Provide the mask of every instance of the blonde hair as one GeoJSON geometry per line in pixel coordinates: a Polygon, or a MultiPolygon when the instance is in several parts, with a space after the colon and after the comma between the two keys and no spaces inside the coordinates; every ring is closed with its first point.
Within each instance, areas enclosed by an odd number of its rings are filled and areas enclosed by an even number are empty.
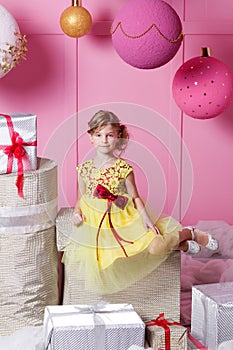
{"type": "Polygon", "coordinates": [[[110,125],[118,131],[120,137],[118,143],[117,141],[116,149],[120,150],[121,151],[125,150],[126,147],[128,142],[129,136],[128,131],[126,126],[122,124],[121,123],[118,117],[113,113],[109,111],[101,110],[94,114],[94,115],[88,123],[89,129],[87,132],[91,135],[93,135],[93,134],[107,125],[110,125]]]}

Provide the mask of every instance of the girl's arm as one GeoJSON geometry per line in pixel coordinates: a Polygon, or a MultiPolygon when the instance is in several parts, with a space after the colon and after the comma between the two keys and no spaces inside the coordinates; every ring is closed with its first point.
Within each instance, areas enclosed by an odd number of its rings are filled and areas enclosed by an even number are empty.
{"type": "Polygon", "coordinates": [[[76,203],[74,208],[73,219],[73,223],[76,225],[78,225],[86,219],[82,213],[80,206],[80,200],[83,194],[85,194],[86,190],[86,186],[85,183],[80,175],[78,177],[78,195],[76,203]]]}
{"type": "Polygon", "coordinates": [[[146,228],[150,228],[157,234],[159,234],[160,233],[158,229],[153,223],[150,218],[145,208],[145,206],[143,202],[138,193],[138,192],[135,181],[134,174],[132,171],[127,177],[125,183],[128,194],[131,196],[134,202],[135,207],[141,214],[146,228]]]}

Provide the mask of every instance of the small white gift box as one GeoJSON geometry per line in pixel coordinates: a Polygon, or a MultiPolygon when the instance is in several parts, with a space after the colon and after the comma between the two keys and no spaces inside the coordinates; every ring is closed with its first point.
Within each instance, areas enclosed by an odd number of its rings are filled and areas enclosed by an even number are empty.
{"type": "Polygon", "coordinates": [[[35,170],[37,167],[37,139],[36,116],[37,115],[20,113],[22,114],[0,114],[0,174],[8,174],[18,172],[17,184],[19,196],[23,197],[23,175],[25,170],[35,170]]]}
{"type": "Polygon", "coordinates": [[[94,305],[74,305],[48,306],[45,308],[44,323],[44,341],[46,350],[100,350],[128,350],[133,344],[144,348],[145,329],[145,325],[133,308],[131,304],[100,304],[94,305]]]}
{"type": "Polygon", "coordinates": [[[198,339],[208,348],[212,350],[216,350],[219,349],[220,344],[233,339],[233,282],[227,282],[225,283],[219,283],[199,285],[192,288],[192,305],[191,328],[191,335],[198,339]]]}

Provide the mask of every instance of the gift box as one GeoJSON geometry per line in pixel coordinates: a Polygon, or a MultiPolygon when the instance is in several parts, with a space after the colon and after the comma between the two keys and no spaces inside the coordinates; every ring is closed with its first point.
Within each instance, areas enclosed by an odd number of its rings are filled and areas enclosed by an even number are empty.
{"type": "Polygon", "coordinates": [[[233,282],[226,282],[224,283],[205,284],[192,287],[192,303],[191,326],[191,335],[199,340],[208,348],[212,350],[217,350],[222,343],[233,339],[233,282]]]}
{"type": "Polygon", "coordinates": [[[8,115],[4,114],[0,114],[0,174],[8,174],[14,172],[18,174],[16,185],[17,185],[19,194],[22,198],[23,194],[23,175],[25,170],[35,170],[37,166],[37,146],[36,115],[30,114],[25,114],[12,114],[8,115]]]}
{"type": "Polygon", "coordinates": [[[1,289],[0,296],[0,336],[6,336],[24,327],[43,326],[44,308],[48,305],[57,305],[59,301],[58,298],[58,261],[55,237],[55,227],[53,226],[48,229],[33,233],[27,234],[0,234],[0,267],[1,265],[0,280],[1,289]]]}
{"type": "Polygon", "coordinates": [[[24,199],[18,196],[17,190],[14,184],[18,175],[14,173],[0,175],[0,234],[26,234],[43,230],[54,226],[57,213],[57,165],[54,161],[44,158],[38,158],[37,170],[31,170],[26,172],[24,178],[24,199]]]}
{"type": "Polygon", "coordinates": [[[144,347],[145,325],[133,308],[131,304],[98,304],[96,305],[80,305],[58,306],[48,306],[45,308],[44,323],[44,341],[46,350],[77,350],[128,350],[132,345],[136,345],[140,347],[144,347]]]}
{"type": "Polygon", "coordinates": [[[165,319],[162,312],[156,319],[146,322],[146,338],[149,344],[153,350],[187,350],[187,329],[180,324],[180,323],[165,319]]]}
{"type": "MultiPolygon", "coordinates": [[[[64,272],[64,283],[63,304],[86,304],[97,303],[104,300],[110,303],[128,303],[132,304],[135,310],[144,321],[151,320],[155,314],[165,313],[167,317],[176,320],[180,320],[180,252],[175,251],[157,268],[148,275],[134,283],[130,286],[116,293],[104,294],[95,292],[91,290],[87,292],[85,285],[85,277],[80,271],[79,266],[79,262],[74,262],[65,267],[64,272]]],[[[56,219],[56,234],[58,251],[62,251],[69,241],[69,236],[72,231],[72,222],[73,208],[61,208],[56,219]]]]}
{"type": "Polygon", "coordinates": [[[1,288],[0,295],[0,335],[4,336],[8,335],[21,328],[27,327],[43,325],[44,309],[46,305],[58,305],[58,259],[56,246],[55,223],[55,218],[57,214],[57,166],[55,162],[44,158],[38,158],[38,165],[37,170],[30,170],[25,172],[24,183],[24,199],[18,196],[16,187],[14,185],[17,175],[16,173],[6,174],[0,175],[0,264],[1,268],[0,275],[0,284],[1,288]]]}

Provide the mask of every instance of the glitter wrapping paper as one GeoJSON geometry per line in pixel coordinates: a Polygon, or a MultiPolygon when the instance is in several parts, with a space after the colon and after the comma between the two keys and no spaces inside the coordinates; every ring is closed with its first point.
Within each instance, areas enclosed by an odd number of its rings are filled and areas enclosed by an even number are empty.
{"type": "Polygon", "coordinates": [[[212,350],[217,350],[220,346],[220,344],[233,339],[233,282],[226,282],[224,283],[219,283],[199,285],[192,288],[192,305],[191,328],[191,335],[199,340],[208,348],[212,350]]]}
{"type": "MultiPolygon", "coordinates": [[[[170,350],[187,350],[187,330],[184,326],[171,325],[170,327],[169,325],[170,331],[170,350]]],[[[146,329],[146,338],[149,344],[153,350],[157,350],[159,349],[164,350],[166,349],[165,344],[166,346],[165,339],[165,331],[163,327],[154,325],[156,326],[147,326],[146,329]]]]}
{"type": "Polygon", "coordinates": [[[54,161],[44,158],[37,158],[38,163],[37,170],[31,170],[26,172],[24,178],[24,198],[18,197],[17,189],[14,185],[18,174],[13,173],[0,175],[0,234],[16,235],[21,234],[26,234],[47,229],[54,225],[57,212],[57,165],[54,161]]]}
{"type": "MultiPolygon", "coordinates": [[[[36,115],[30,114],[19,113],[17,114],[7,114],[10,116],[13,126],[13,131],[19,134],[19,135],[23,140],[22,146],[25,152],[22,158],[24,171],[27,170],[35,170],[37,167],[37,149],[36,145],[23,145],[26,144],[35,144],[37,136],[36,119],[36,115]]],[[[9,155],[5,153],[3,147],[8,146],[12,146],[12,140],[6,117],[0,114],[0,174],[4,174],[10,172],[18,172],[18,163],[16,158],[13,154],[13,162],[11,171],[7,171],[9,158],[9,155]]]]}
{"type": "Polygon", "coordinates": [[[55,225],[54,225],[57,212],[57,166],[55,162],[51,160],[43,158],[38,158],[38,165],[37,170],[30,170],[25,172],[24,181],[24,199],[18,196],[16,186],[14,186],[17,175],[16,173],[4,174],[0,176],[0,284],[0,335],[5,336],[10,334],[23,327],[40,326],[43,324],[44,309],[46,305],[58,305],[58,259],[56,245],[55,225]]]}
{"type": "Polygon", "coordinates": [[[48,306],[45,308],[44,321],[44,342],[46,350],[74,350],[78,349],[83,350],[128,350],[133,344],[144,348],[145,325],[133,308],[130,304],[100,304],[94,305],[78,305],[56,306],[48,306]]]}

